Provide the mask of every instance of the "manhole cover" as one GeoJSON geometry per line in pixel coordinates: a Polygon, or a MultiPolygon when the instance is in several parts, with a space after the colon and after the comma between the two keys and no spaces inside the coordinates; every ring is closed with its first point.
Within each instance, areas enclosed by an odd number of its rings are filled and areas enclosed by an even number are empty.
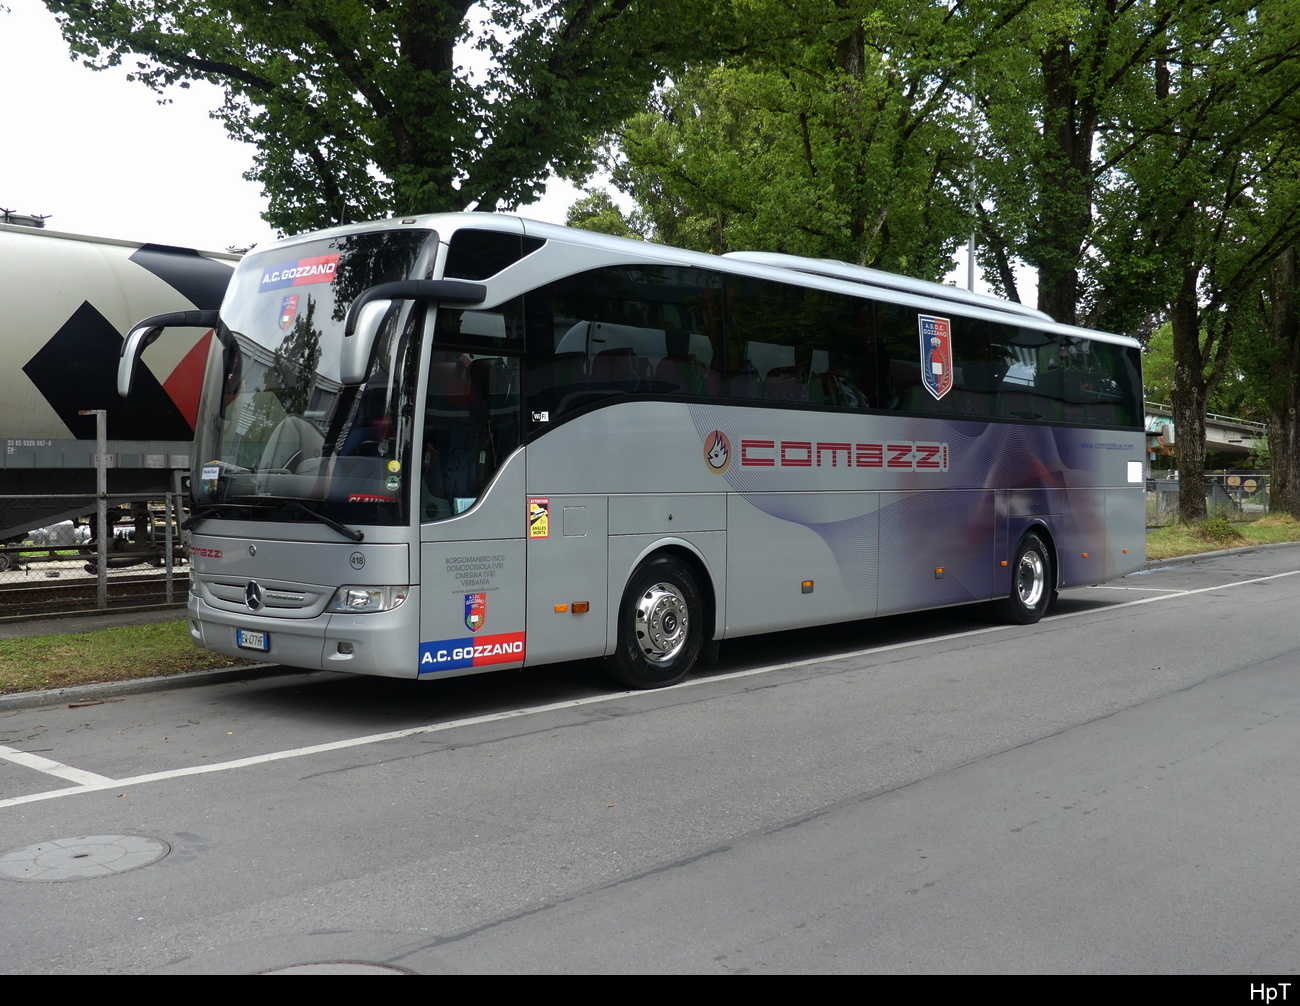
{"type": "Polygon", "coordinates": [[[54,882],[96,878],[130,871],[150,864],[166,856],[171,850],[170,845],[162,840],[139,836],[99,835],[58,839],[0,854],[0,877],[12,880],[54,882]]]}
{"type": "Polygon", "coordinates": [[[260,974],[289,975],[412,975],[417,973],[397,966],[361,961],[324,961],[292,965],[260,972],[260,974]]]}

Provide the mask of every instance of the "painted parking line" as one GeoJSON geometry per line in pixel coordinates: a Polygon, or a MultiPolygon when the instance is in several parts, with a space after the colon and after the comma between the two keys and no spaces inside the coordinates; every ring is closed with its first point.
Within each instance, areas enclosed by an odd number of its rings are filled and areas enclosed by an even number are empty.
{"type": "Polygon", "coordinates": [[[1099,585],[1092,585],[1087,589],[1094,590],[1111,590],[1151,592],[1165,594],[1184,594],[1193,592],[1188,590],[1169,588],[1148,588],[1119,585],[1097,584],[1099,585]]]}
{"type": "Polygon", "coordinates": [[[80,769],[34,754],[18,750],[4,745],[0,745],[0,759],[85,786],[90,786],[113,782],[107,777],[80,769]]]}
{"type": "MultiPolygon", "coordinates": [[[[218,763],[199,765],[116,779],[85,772],[47,759],[6,748],[0,749],[0,757],[16,762],[15,755],[58,768],[69,781],[79,781],[67,772],[79,775],[80,785],[0,800],[0,809],[40,801],[250,767],[456,729],[649,695],[656,693],[636,690],[612,693],[442,722],[284,750],[218,763]]],[[[829,662],[860,657],[1027,627],[1015,625],[996,625],[830,655],[820,656],[692,679],[668,690],[679,690],[829,662]]],[[[1065,613],[1044,618],[1041,624],[1114,610],[1270,581],[1300,574],[1298,570],[1208,587],[1122,602],[1100,609],[1065,613]]]]}

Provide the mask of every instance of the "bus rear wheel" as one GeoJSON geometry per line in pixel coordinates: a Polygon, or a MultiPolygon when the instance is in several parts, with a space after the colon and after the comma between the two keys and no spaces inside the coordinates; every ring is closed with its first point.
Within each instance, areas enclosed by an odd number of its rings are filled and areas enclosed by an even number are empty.
{"type": "Polygon", "coordinates": [[[1008,598],[994,603],[994,610],[999,619],[1016,624],[1033,624],[1040,620],[1046,612],[1054,596],[1052,567],[1046,546],[1037,534],[1029,534],[1020,543],[1012,569],[1012,585],[1008,598]]]}
{"type": "Polygon", "coordinates": [[[662,687],[678,683],[686,677],[700,654],[704,633],[702,600],[694,575],[682,561],[669,556],[660,556],[643,563],[633,574],[624,593],[618,617],[618,640],[614,653],[606,659],[608,670],[618,681],[632,688],[645,689],[662,687]]]}

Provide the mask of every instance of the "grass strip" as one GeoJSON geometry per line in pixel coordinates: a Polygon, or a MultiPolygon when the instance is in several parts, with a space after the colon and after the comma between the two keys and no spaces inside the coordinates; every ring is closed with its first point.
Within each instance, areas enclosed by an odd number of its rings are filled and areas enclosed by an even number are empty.
{"type": "Polygon", "coordinates": [[[120,681],[253,663],[199,649],[191,643],[185,620],[136,626],[125,626],[72,634],[55,634],[0,640],[0,694],[60,688],[83,684],[120,681]]]}
{"type": "Polygon", "coordinates": [[[1178,524],[1147,531],[1147,557],[1151,560],[1163,560],[1224,549],[1285,542],[1300,541],[1300,521],[1285,514],[1265,516],[1248,523],[1234,523],[1223,517],[1212,517],[1190,525],[1178,524]]]}

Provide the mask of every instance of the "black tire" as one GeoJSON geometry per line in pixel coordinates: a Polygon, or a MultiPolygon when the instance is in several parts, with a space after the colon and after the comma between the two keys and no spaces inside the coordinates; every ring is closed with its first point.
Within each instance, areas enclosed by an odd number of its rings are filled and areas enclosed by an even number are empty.
{"type": "Polygon", "coordinates": [[[673,685],[683,680],[696,662],[704,642],[705,630],[703,615],[704,608],[694,574],[686,564],[669,556],[660,556],[643,563],[633,574],[624,592],[618,616],[618,639],[614,653],[606,658],[607,670],[621,683],[631,688],[648,689],[673,685]]]}
{"type": "Polygon", "coordinates": [[[993,603],[993,610],[999,619],[1014,624],[1033,624],[1040,620],[1047,611],[1055,595],[1055,580],[1049,553],[1042,539],[1035,532],[1025,536],[1018,547],[1012,569],[1012,585],[1008,598],[993,603]]]}

